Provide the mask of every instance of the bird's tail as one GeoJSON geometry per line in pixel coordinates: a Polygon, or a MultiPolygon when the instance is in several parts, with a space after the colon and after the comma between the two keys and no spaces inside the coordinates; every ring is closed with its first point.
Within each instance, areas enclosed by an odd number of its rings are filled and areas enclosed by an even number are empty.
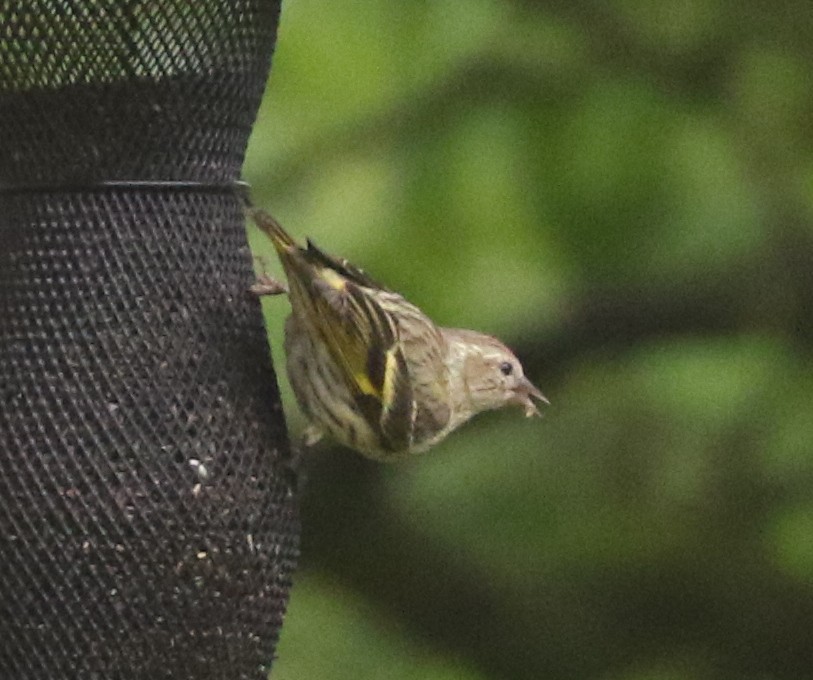
{"type": "Polygon", "coordinates": [[[293,248],[297,248],[298,244],[270,214],[257,208],[251,207],[247,207],[247,211],[256,224],[262,231],[268,235],[278,253],[282,255],[288,252],[293,248]]]}

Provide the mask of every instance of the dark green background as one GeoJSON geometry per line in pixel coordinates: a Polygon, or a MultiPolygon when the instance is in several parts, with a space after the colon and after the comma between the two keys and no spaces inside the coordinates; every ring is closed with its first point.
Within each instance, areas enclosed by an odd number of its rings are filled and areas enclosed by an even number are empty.
{"type": "MultiPolygon", "coordinates": [[[[303,496],[303,554],[275,667],[275,679],[429,679],[774,680],[813,677],[813,8],[807,0],[735,3],[711,0],[576,2],[485,0],[288,0],[284,8],[272,76],[250,150],[247,173],[258,203],[274,212],[293,233],[352,260],[424,308],[441,324],[491,331],[515,347],[531,376],[553,401],[542,420],[525,420],[518,409],[481,416],[426,457],[386,467],[325,446],[307,456],[303,496]]],[[[279,330],[288,302],[265,301],[277,368],[284,366],[279,330]]],[[[303,427],[288,391],[285,406],[294,433],[303,427]]],[[[258,252],[271,253],[259,233],[251,231],[258,252]]]]}

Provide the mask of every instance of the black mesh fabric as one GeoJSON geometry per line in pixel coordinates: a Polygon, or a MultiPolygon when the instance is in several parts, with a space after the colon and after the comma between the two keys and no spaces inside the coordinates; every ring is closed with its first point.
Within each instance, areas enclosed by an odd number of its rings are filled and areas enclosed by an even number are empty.
{"type": "Polygon", "coordinates": [[[272,660],[297,552],[298,523],[293,482],[285,467],[288,445],[258,303],[245,293],[253,278],[239,198],[230,186],[239,176],[246,143],[269,68],[280,6],[272,0],[0,0],[0,678],[35,679],[260,678],[272,660]],[[190,182],[191,186],[104,186],[105,181],[190,182]]]}

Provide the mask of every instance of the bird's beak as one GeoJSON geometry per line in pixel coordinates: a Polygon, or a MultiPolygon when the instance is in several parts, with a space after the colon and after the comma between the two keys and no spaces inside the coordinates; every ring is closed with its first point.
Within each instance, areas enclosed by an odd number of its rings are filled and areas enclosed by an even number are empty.
{"type": "Polygon", "coordinates": [[[530,417],[534,415],[539,416],[541,415],[534,400],[536,400],[545,404],[549,404],[549,401],[538,388],[533,385],[525,376],[515,390],[514,402],[524,407],[526,417],[530,417]]]}

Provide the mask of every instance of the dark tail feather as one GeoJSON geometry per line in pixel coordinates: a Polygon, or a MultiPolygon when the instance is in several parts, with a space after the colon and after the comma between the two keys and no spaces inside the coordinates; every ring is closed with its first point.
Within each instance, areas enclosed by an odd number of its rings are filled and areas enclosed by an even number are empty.
{"type": "Polygon", "coordinates": [[[247,209],[248,213],[261,230],[268,235],[278,252],[282,253],[292,248],[297,248],[297,243],[270,214],[257,208],[249,207],[247,209]]]}

